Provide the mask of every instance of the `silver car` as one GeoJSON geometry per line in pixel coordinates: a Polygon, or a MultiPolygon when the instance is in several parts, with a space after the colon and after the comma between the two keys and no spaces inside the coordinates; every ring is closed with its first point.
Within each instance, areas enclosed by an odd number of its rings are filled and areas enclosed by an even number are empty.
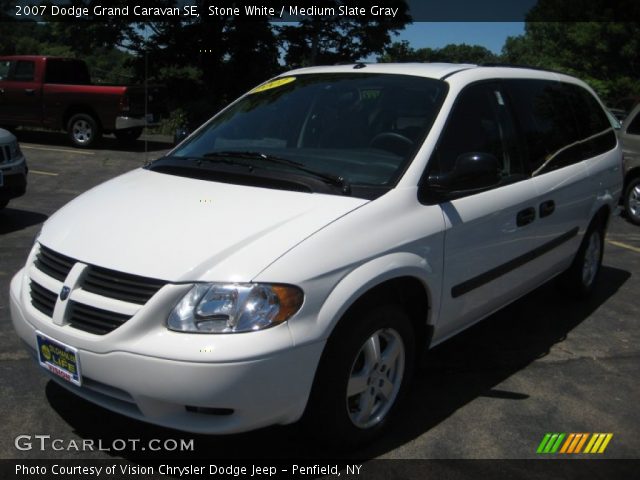
{"type": "Polygon", "coordinates": [[[28,169],[25,158],[20,149],[17,139],[13,134],[6,130],[0,128],[0,209],[6,207],[10,200],[23,195],[26,191],[28,169]]]}

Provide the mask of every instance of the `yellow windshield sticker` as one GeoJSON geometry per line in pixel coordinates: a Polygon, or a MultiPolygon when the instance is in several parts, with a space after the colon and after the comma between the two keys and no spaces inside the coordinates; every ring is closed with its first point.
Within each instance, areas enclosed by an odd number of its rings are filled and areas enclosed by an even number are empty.
{"type": "Polygon", "coordinates": [[[285,78],[280,78],[266,83],[259,86],[250,91],[251,94],[262,92],[268,90],[282,86],[290,83],[296,80],[296,77],[283,77],[285,78]]]}

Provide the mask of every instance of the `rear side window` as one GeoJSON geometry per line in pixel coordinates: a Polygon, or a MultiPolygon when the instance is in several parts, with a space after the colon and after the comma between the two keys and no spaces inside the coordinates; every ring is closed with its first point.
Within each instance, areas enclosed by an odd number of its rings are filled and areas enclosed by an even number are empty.
{"type": "Polygon", "coordinates": [[[523,138],[533,176],[541,174],[576,163],[609,150],[615,146],[616,142],[615,134],[603,110],[593,96],[583,88],[575,85],[552,81],[538,80],[510,80],[505,82],[514,109],[516,120],[523,138]]]}
{"type": "Polygon", "coordinates": [[[19,81],[34,81],[35,63],[32,61],[23,61],[21,60],[16,62],[12,80],[19,81]]]}
{"type": "Polygon", "coordinates": [[[631,121],[626,130],[627,134],[638,135],[640,135],[640,115],[636,114],[634,118],[631,121]]]}
{"type": "Polygon", "coordinates": [[[53,84],[64,84],[85,85],[90,84],[90,79],[87,67],[83,62],[73,60],[61,59],[48,59],[46,66],[46,75],[45,82],[53,84]]]}
{"type": "Polygon", "coordinates": [[[11,61],[0,61],[0,82],[1,80],[5,80],[8,78],[11,65],[11,61]]]}

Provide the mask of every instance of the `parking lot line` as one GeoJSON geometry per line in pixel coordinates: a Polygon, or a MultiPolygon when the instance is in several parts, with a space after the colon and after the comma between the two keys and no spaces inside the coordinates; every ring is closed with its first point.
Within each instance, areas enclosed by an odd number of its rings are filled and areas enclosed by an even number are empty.
{"type": "Polygon", "coordinates": [[[83,155],[95,155],[95,152],[84,150],[63,149],[57,148],[42,147],[25,144],[21,142],[21,148],[31,149],[36,150],[50,151],[59,152],[71,153],[83,155]]]}
{"type": "Polygon", "coordinates": [[[607,240],[607,243],[611,244],[618,247],[630,250],[637,253],[640,253],[640,248],[629,245],[625,243],[611,240],[607,240]]]}
{"type": "Polygon", "coordinates": [[[51,176],[58,176],[59,174],[60,173],[49,172],[36,170],[30,169],[29,172],[35,174],[51,176]]]}

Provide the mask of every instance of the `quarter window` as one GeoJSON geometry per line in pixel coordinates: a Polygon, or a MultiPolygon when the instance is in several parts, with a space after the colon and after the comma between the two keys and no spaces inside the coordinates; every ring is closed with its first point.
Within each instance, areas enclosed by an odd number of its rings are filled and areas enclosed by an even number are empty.
{"type": "Polygon", "coordinates": [[[506,83],[514,108],[515,114],[527,151],[527,156],[534,176],[558,169],[581,161],[614,148],[616,143],[615,134],[603,110],[593,96],[583,88],[575,85],[552,81],[534,80],[510,80],[506,83]]]}

